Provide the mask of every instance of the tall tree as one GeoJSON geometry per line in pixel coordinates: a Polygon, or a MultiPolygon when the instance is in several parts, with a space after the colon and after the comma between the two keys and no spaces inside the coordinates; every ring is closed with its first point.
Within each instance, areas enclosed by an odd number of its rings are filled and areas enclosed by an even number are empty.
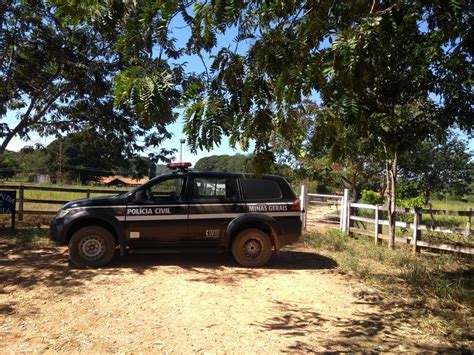
{"type": "Polygon", "coordinates": [[[49,172],[53,174],[60,174],[59,178],[66,177],[71,180],[80,180],[81,182],[96,181],[102,176],[113,175],[115,170],[123,170],[125,160],[122,154],[122,146],[115,144],[111,144],[105,139],[99,136],[94,132],[87,131],[83,133],[73,134],[58,139],[49,144],[46,149],[49,172]]]}
{"type": "Polygon", "coordinates": [[[440,142],[427,140],[420,142],[411,150],[405,153],[407,155],[401,160],[400,167],[400,176],[403,182],[414,185],[417,193],[424,196],[426,201],[429,201],[434,193],[449,191],[455,195],[461,197],[466,194],[470,193],[470,185],[474,180],[474,169],[473,152],[470,152],[466,142],[457,138],[453,133],[448,139],[440,142]]]}
{"type": "Polygon", "coordinates": [[[128,143],[129,153],[140,151],[144,146],[156,146],[170,136],[165,125],[176,120],[171,108],[177,105],[179,94],[176,86],[182,75],[179,67],[172,69],[166,62],[143,55],[136,55],[131,62],[116,50],[119,30],[106,26],[99,22],[94,25],[78,24],[74,26],[66,24],[57,13],[57,8],[38,1],[9,0],[0,2],[0,139],[0,152],[5,150],[13,137],[27,139],[31,132],[47,135],[79,131],[92,127],[100,134],[112,141],[119,139],[128,143]],[[124,91],[131,96],[131,101],[123,100],[124,91]],[[117,85],[112,81],[117,75],[117,85]],[[14,115],[18,117],[16,121],[10,118],[14,115]],[[142,145],[136,143],[143,140],[142,145]],[[143,80],[144,72],[147,78],[143,80]]]}
{"type": "Polygon", "coordinates": [[[424,31],[419,24],[423,11],[423,7],[401,2],[372,12],[369,16],[363,19],[358,26],[349,28],[341,32],[324,58],[326,65],[320,84],[323,98],[327,104],[328,115],[332,116],[332,121],[355,130],[359,136],[370,141],[373,146],[382,148],[386,167],[386,181],[388,189],[389,229],[389,246],[394,247],[395,233],[396,193],[399,159],[406,152],[412,149],[423,140],[443,136],[450,125],[457,123],[469,129],[472,127],[472,107],[463,105],[464,109],[452,106],[451,97],[445,97],[447,86],[452,85],[456,87],[455,91],[465,99],[472,102],[472,91],[468,90],[469,84],[465,78],[458,77],[454,80],[444,78],[439,73],[446,69],[446,62],[457,61],[456,68],[467,67],[471,59],[466,55],[462,37],[450,38],[448,34],[436,28],[431,31],[424,31]],[[453,58],[443,47],[449,40],[461,42],[453,45],[453,51],[463,53],[453,58]],[[433,94],[444,95],[437,103],[429,96],[433,94]]]}
{"type": "Polygon", "coordinates": [[[290,141],[294,135],[295,107],[312,89],[320,91],[328,120],[343,130],[333,130],[333,144],[337,144],[342,133],[347,129],[383,153],[389,197],[390,247],[394,247],[397,174],[400,156],[424,139],[444,135],[449,126],[456,125],[467,130],[473,129],[472,50],[472,5],[471,1],[432,2],[391,1],[387,2],[339,2],[333,6],[323,2],[299,5],[274,2],[263,5],[261,11],[250,6],[245,10],[255,11],[252,33],[260,33],[244,56],[223,48],[218,54],[212,67],[215,71],[213,81],[189,108],[187,132],[201,145],[214,139],[203,132],[220,132],[207,126],[209,122],[218,127],[229,127],[230,137],[244,142],[250,137],[256,140],[257,149],[268,150],[272,131],[278,131],[290,141]],[[329,15],[314,20],[313,13],[329,15]]]}

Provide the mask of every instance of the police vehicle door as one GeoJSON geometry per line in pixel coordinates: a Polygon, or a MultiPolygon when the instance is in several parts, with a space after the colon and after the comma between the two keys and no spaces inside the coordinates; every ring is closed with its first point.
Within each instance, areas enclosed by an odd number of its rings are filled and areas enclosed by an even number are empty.
{"type": "Polygon", "coordinates": [[[234,219],[245,213],[245,205],[241,199],[238,187],[237,177],[201,174],[190,176],[188,185],[189,207],[189,239],[203,244],[215,245],[223,242],[227,225],[234,219]]]}
{"type": "Polygon", "coordinates": [[[159,178],[155,184],[145,184],[142,189],[137,190],[134,200],[127,206],[126,217],[126,230],[127,236],[132,244],[171,244],[185,240],[187,235],[187,221],[188,217],[187,204],[183,199],[186,177],[179,176],[159,178]]]}

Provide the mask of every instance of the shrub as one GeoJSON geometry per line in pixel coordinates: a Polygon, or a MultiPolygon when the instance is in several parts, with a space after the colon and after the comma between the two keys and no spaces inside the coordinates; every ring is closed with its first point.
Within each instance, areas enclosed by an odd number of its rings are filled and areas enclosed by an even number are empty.
{"type": "Polygon", "coordinates": [[[408,208],[415,207],[421,207],[425,206],[427,201],[426,200],[423,196],[418,196],[410,198],[402,199],[401,198],[398,202],[398,205],[402,207],[408,208]]]}
{"type": "Polygon", "coordinates": [[[372,190],[363,190],[359,202],[369,204],[375,205],[377,204],[381,204],[384,202],[383,198],[379,193],[372,190]]]}
{"type": "Polygon", "coordinates": [[[398,184],[397,191],[397,198],[400,199],[409,199],[415,197],[417,197],[420,193],[421,192],[417,184],[412,182],[401,182],[398,184]]]}

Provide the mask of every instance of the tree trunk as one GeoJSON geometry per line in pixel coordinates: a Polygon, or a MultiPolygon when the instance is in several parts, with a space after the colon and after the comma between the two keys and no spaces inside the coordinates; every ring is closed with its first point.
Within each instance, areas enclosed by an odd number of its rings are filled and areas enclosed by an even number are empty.
{"type": "Polygon", "coordinates": [[[426,204],[431,200],[431,196],[432,194],[430,190],[427,190],[425,193],[425,204],[426,204]]]}
{"type": "Polygon", "coordinates": [[[389,232],[389,236],[388,245],[389,249],[394,249],[395,245],[395,233],[396,211],[396,193],[398,161],[397,153],[395,153],[392,159],[386,158],[386,175],[387,181],[388,203],[388,210],[389,232]]]}
{"type": "Polygon", "coordinates": [[[353,198],[354,202],[358,202],[361,196],[361,186],[356,184],[354,184],[352,188],[353,198]]]}

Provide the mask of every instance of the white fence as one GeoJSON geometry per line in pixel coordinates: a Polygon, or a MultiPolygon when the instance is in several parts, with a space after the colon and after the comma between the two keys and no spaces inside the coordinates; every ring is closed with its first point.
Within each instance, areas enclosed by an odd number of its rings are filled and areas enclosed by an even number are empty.
{"type": "Polygon", "coordinates": [[[300,199],[302,203],[302,207],[305,212],[302,218],[304,224],[304,228],[307,229],[308,225],[316,223],[321,223],[338,224],[342,229],[342,224],[344,220],[344,209],[342,208],[349,197],[349,189],[345,196],[325,194],[309,193],[307,191],[307,182],[304,181],[301,185],[301,192],[300,199]]]}
{"type": "MultiPolygon", "coordinates": [[[[426,248],[474,255],[472,235],[472,209],[462,211],[436,210],[429,208],[396,208],[397,214],[404,216],[403,220],[396,220],[395,226],[409,231],[409,235],[394,238],[397,243],[407,243],[412,245],[414,252],[418,252],[422,248],[426,248]],[[450,228],[435,226],[435,216],[459,216],[465,218],[465,228],[450,228]],[[441,242],[426,240],[422,240],[422,236],[427,234],[434,235],[457,235],[464,236],[468,243],[441,242]],[[429,216],[428,223],[422,225],[423,215],[429,216]]],[[[303,221],[306,230],[308,224],[321,222],[339,224],[340,230],[349,234],[359,234],[373,237],[375,243],[388,239],[388,233],[383,231],[383,226],[389,226],[389,221],[383,218],[388,210],[386,206],[356,203],[350,202],[350,191],[346,189],[343,196],[335,195],[313,194],[307,193],[307,184],[302,183],[301,196],[302,205],[306,213],[303,214],[303,221]],[[310,205],[334,206],[336,213],[325,214],[323,218],[308,211],[310,205]],[[374,211],[368,213],[360,211],[374,211]]]]}

